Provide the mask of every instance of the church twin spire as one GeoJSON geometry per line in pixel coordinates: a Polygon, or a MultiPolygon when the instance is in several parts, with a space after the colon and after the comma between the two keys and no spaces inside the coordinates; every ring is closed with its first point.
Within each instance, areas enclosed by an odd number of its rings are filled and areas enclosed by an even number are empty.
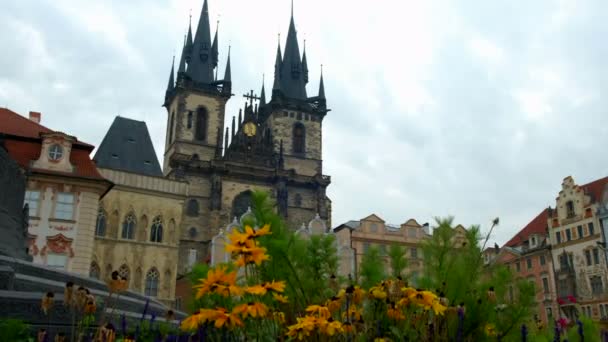
{"type": "MultiPolygon", "coordinates": [[[[193,82],[195,86],[213,90],[212,84],[218,83],[217,74],[213,71],[218,68],[219,56],[219,41],[218,37],[219,27],[219,22],[212,42],[208,6],[208,1],[204,0],[203,6],[195,35],[193,37],[191,18],[188,27],[188,31],[185,37],[177,73],[173,80],[167,88],[166,99],[175,88],[176,83],[183,79],[193,82]]],[[[226,67],[224,80],[218,80],[225,87],[223,93],[229,94],[231,86],[230,53],[229,53],[226,67]]]]}
{"type": "MultiPolygon", "coordinates": [[[[230,88],[231,78],[230,51],[228,55],[224,78],[221,82],[217,80],[217,73],[213,71],[218,67],[219,53],[219,42],[218,37],[219,23],[212,42],[211,35],[208,5],[208,0],[204,0],[203,6],[194,39],[190,20],[176,76],[174,70],[174,64],[172,64],[166,98],[174,91],[176,83],[183,79],[193,81],[195,85],[212,85],[218,83],[228,85],[228,94],[230,88]]],[[[273,91],[271,101],[279,94],[282,98],[303,101],[308,101],[306,86],[309,81],[309,73],[305,42],[302,56],[300,51],[293,12],[293,3],[292,1],[291,17],[284,53],[281,52],[280,35],[275,61],[273,91]]],[[[321,74],[318,99],[325,99],[323,79],[321,74]]],[[[265,94],[263,95],[264,101],[261,105],[266,105],[265,94]]]]}

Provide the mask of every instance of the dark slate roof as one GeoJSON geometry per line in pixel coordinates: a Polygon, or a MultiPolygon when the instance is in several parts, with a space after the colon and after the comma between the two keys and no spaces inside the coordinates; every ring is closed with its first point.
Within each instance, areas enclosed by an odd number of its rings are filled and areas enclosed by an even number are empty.
{"type": "Polygon", "coordinates": [[[97,167],[130,172],[150,176],[163,176],[149,133],[145,122],[130,119],[117,116],[105,136],[94,157],[97,167]]]}

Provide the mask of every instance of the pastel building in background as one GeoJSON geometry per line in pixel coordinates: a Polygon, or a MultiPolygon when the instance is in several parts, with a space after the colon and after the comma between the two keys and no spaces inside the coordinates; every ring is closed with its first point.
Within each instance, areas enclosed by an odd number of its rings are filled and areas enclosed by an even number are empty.
{"type": "MultiPolygon", "coordinates": [[[[546,324],[555,318],[557,313],[557,300],[551,248],[548,238],[548,230],[547,221],[549,210],[545,209],[523,228],[500,249],[497,255],[489,262],[507,265],[511,269],[517,279],[525,279],[535,284],[537,308],[535,314],[536,318],[542,321],[546,324]]],[[[507,300],[513,301],[516,289],[513,283],[508,288],[507,300]]]]}
{"type": "Polygon", "coordinates": [[[95,147],[62,132],[52,130],[40,124],[41,113],[31,112],[28,119],[10,110],[0,108],[0,134],[4,135],[5,147],[9,154],[28,174],[25,201],[29,208],[28,246],[33,262],[68,271],[88,275],[93,249],[98,202],[109,191],[113,184],[100,174],[89,156],[95,147]]]}
{"type": "Polygon", "coordinates": [[[392,244],[396,244],[404,248],[406,258],[408,262],[405,272],[411,280],[415,282],[416,278],[420,275],[423,269],[422,242],[430,236],[429,228],[428,224],[420,225],[416,220],[411,219],[400,225],[387,224],[384,220],[375,214],[372,214],[362,219],[354,221],[349,221],[334,228],[333,232],[336,234],[339,251],[346,246],[353,249],[355,261],[355,267],[352,277],[356,276],[362,259],[364,255],[372,246],[378,248],[385,261],[386,272],[390,274],[390,261],[387,252],[392,244]]]}
{"type": "Polygon", "coordinates": [[[552,257],[554,265],[557,285],[558,303],[563,314],[572,320],[578,315],[583,314],[597,321],[608,321],[608,269],[606,261],[605,249],[602,244],[606,241],[602,231],[602,222],[598,215],[603,204],[603,198],[607,192],[608,176],[584,185],[577,185],[572,177],[568,176],[562,181],[562,188],[555,200],[555,208],[548,208],[547,226],[552,247],[552,257]]]}

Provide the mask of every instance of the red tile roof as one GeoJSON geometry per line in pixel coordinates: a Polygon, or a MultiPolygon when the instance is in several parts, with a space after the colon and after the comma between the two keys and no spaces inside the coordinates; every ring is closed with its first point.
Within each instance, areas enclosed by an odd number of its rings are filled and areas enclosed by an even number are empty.
{"type": "Polygon", "coordinates": [[[598,201],[602,201],[603,192],[605,187],[608,182],[608,176],[603,178],[599,179],[589,183],[581,186],[586,194],[591,196],[592,203],[598,201]]]}
{"type": "MultiPolygon", "coordinates": [[[[510,240],[504,245],[506,246],[513,247],[521,244],[528,239],[529,236],[533,234],[546,234],[547,222],[549,215],[549,209],[545,209],[521,230],[510,240]]],[[[608,176],[580,186],[583,189],[584,193],[591,196],[592,202],[598,201],[602,199],[604,189],[608,182],[608,176]]]]}
{"type": "MultiPolygon", "coordinates": [[[[0,108],[0,133],[10,135],[28,138],[40,138],[40,133],[52,133],[54,131],[44,126],[18,114],[7,108],[0,108]]],[[[93,150],[94,146],[77,140],[76,144],[89,147],[93,150]]]]}
{"type": "Polygon", "coordinates": [[[81,177],[99,179],[104,179],[98,171],[94,163],[89,156],[94,146],[81,142],[77,142],[73,145],[70,157],[70,163],[76,167],[73,173],[33,169],[30,167],[32,162],[39,159],[42,146],[42,140],[39,133],[50,133],[54,131],[28,119],[8,109],[0,108],[0,133],[7,135],[3,144],[11,157],[22,167],[29,170],[46,173],[51,173],[60,175],[81,177]]]}
{"type": "Polygon", "coordinates": [[[539,214],[521,230],[510,240],[504,246],[513,247],[520,245],[527,240],[530,235],[535,234],[543,235],[546,234],[548,214],[548,209],[545,209],[539,214]]]}

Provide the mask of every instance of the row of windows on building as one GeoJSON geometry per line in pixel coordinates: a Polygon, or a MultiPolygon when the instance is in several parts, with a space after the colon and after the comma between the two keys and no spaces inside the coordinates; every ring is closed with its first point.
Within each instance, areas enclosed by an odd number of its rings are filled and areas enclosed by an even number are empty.
{"type": "MultiPolygon", "coordinates": [[[[135,239],[135,234],[137,223],[134,213],[129,213],[125,218],[122,223],[121,238],[124,239],[131,240],[135,239]]],[[[150,242],[161,243],[163,242],[163,224],[161,216],[158,216],[154,218],[150,227],[150,233],[149,240],[150,242]]],[[[104,210],[100,208],[98,212],[96,227],[96,235],[100,237],[105,237],[107,232],[107,216],[104,210]]]]}
{"type": "MultiPolygon", "coordinates": [[[[381,255],[387,255],[387,245],[385,244],[378,244],[376,245],[368,242],[364,242],[363,245],[363,253],[367,253],[371,247],[377,247],[381,255]]],[[[415,259],[419,257],[418,254],[418,248],[416,247],[410,247],[409,250],[409,257],[415,259]]]]}
{"type": "Polygon", "coordinates": [[[555,232],[555,237],[557,244],[564,242],[571,241],[573,240],[573,231],[575,231],[579,240],[587,236],[591,236],[595,234],[593,221],[587,224],[587,234],[584,233],[583,225],[578,225],[575,230],[574,227],[566,229],[562,231],[555,232]]]}
{"type": "MultiPolygon", "coordinates": [[[[407,229],[407,236],[410,238],[417,238],[418,236],[418,228],[415,228],[411,227],[407,229]]],[[[369,231],[373,233],[378,232],[379,229],[378,224],[374,223],[371,223],[369,227],[369,231]]]]}
{"type": "MultiPolygon", "coordinates": [[[[536,259],[536,258],[532,256],[530,257],[526,257],[525,261],[526,267],[529,270],[533,268],[534,259],[536,259]]],[[[545,255],[541,255],[538,257],[540,266],[542,266],[546,265],[546,257],[545,255]]],[[[517,272],[521,272],[521,263],[522,262],[518,261],[515,264],[515,268],[517,272]]]]}
{"type": "MultiPolygon", "coordinates": [[[[603,295],[604,293],[603,286],[603,282],[601,276],[597,275],[589,277],[589,284],[593,295],[603,295]]],[[[562,297],[572,295],[572,290],[571,281],[568,279],[560,279],[558,282],[558,288],[559,296],[562,297]]]]}
{"type": "MultiPolygon", "coordinates": [[[[73,220],[75,211],[75,194],[64,192],[56,193],[52,214],[52,218],[66,220],[73,220]]],[[[35,217],[40,215],[41,203],[42,196],[41,195],[41,191],[37,190],[27,190],[25,196],[25,204],[27,204],[29,208],[29,215],[35,217]]]]}
{"type": "MultiPolygon", "coordinates": [[[[152,266],[147,272],[145,277],[145,281],[144,294],[150,297],[158,297],[158,292],[160,280],[160,274],[156,268],[152,266]]],[[[101,279],[101,269],[97,263],[94,262],[91,264],[89,276],[96,279],[101,279]]],[[[126,279],[131,280],[130,271],[127,265],[124,264],[117,270],[120,276],[126,279]]],[[[107,277],[111,277],[111,267],[109,267],[107,277]]]]}
{"type": "MultiPolygon", "coordinates": [[[[608,304],[598,304],[600,319],[604,320],[608,319],[608,304]]],[[[596,305],[586,305],[581,307],[584,315],[588,317],[592,317],[593,315],[593,307],[596,305]]]]}

